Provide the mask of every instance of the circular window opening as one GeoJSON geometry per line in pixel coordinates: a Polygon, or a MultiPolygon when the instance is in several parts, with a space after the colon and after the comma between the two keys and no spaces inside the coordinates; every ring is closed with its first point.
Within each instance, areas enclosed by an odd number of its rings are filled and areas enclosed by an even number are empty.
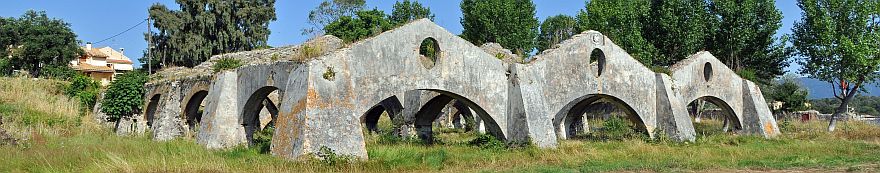
{"type": "Polygon", "coordinates": [[[590,65],[595,67],[596,71],[594,71],[597,77],[601,76],[604,70],[605,64],[605,55],[603,51],[597,48],[596,48],[591,52],[590,59],[590,65]]]}
{"type": "Polygon", "coordinates": [[[429,37],[423,40],[420,44],[419,49],[418,48],[420,62],[421,62],[423,66],[429,69],[436,65],[437,60],[439,59],[440,49],[438,42],[433,38],[429,37]]]}
{"type": "Polygon", "coordinates": [[[709,82],[713,74],[713,72],[712,65],[708,62],[704,64],[703,73],[704,71],[704,77],[705,81],[709,82]]]}

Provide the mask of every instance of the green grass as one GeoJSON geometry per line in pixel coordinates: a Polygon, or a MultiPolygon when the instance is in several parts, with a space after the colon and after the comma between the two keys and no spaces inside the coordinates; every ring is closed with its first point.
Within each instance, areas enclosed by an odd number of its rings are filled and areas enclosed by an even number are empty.
{"type": "MultiPolygon", "coordinates": [[[[445,143],[428,147],[411,140],[384,142],[381,134],[366,135],[369,160],[353,162],[340,157],[332,162],[314,160],[302,161],[290,161],[262,153],[259,149],[242,147],[225,150],[209,150],[197,144],[190,138],[161,142],[152,141],[146,136],[122,137],[114,135],[109,129],[93,127],[88,118],[79,118],[76,112],[68,113],[45,110],[54,107],[22,106],[21,103],[31,103],[20,99],[40,99],[20,96],[17,99],[0,99],[0,112],[4,117],[4,128],[15,128],[35,129],[30,131],[18,130],[11,132],[26,139],[20,146],[0,146],[0,172],[300,172],[505,172],[585,172],[618,171],[655,171],[660,172],[701,171],[705,172],[739,170],[804,170],[821,172],[834,171],[861,171],[870,172],[880,170],[880,127],[854,122],[842,122],[838,131],[830,133],[824,131],[824,122],[779,122],[784,134],[774,139],[764,139],[760,137],[722,133],[713,133],[699,136],[696,142],[686,143],[632,139],[602,141],[586,140],[563,140],[557,149],[540,149],[528,146],[510,149],[472,145],[468,142],[484,135],[447,129],[436,129],[436,136],[445,143]],[[63,125],[50,125],[50,119],[63,119],[63,125]],[[25,117],[53,117],[24,121],[25,117]]],[[[720,123],[708,121],[697,128],[720,129],[720,123]]],[[[388,128],[389,120],[380,120],[380,128],[388,128]]],[[[73,100],[69,104],[79,105],[73,100]]]]}

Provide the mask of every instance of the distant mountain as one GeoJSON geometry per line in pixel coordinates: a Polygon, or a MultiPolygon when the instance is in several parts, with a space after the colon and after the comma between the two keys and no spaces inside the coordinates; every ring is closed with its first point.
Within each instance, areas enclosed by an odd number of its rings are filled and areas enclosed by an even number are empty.
{"type": "MultiPolygon", "coordinates": [[[[826,82],[815,79],[809,78],[800,78],[801,83],[809,90],[809,99],[828,98],[834,98],[833,92],[831,89],[831,84],[826,82]]],[[[865,86],[867,89],[867,93],[861,93],[869,96],[880,96],[880,87],[876,84],[872,83],[865,86]]]]}

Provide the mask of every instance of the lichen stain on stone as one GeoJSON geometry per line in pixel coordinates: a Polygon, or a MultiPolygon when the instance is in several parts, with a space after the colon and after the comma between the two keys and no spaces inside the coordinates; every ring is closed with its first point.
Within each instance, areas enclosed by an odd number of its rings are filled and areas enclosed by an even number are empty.
{"type": "Polygon", "coordinates": [[[764,130],[767,135],[775,135],[775,131],[773,126],[771,122],[765,122],[764,125],[764,130]]]}
{"type": "Polygon", "coordinates": [[[302,99],[291,109],[290,113],[282,113],[279,116],[278,124],[276,124],[278,130],[272,140],[271,151],[273,154],[287,157],[297,155],[293,153],[295,141],[303,139],[301,132],[303,129],[305,120],[303,119],[308,117],[298,117],[304,110],[306,104],[304,99],[302,99]]]}

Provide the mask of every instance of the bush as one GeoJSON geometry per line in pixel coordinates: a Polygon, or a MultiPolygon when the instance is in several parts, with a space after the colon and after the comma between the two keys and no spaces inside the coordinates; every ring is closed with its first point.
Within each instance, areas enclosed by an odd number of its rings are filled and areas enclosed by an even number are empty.
{"type": "Polygon", "coordinates": [[[7,76],[11,74],[12,70],[12,65],[8,59],[1,57],[0,58],[0,76],[7,76]]]}
{"type": "Polygon", "coordinates": [[[71,97],[76,98],[80,101],[83,109],[85,110],[89,109],[95,105],[100,88],[100,84],[97,82],[86,76],[77,74],[70,78],[71,83],[64,88],[65,94],[71,97]]]}
{"type": "Polygon", "coordinates": [[[145,92],[144,85],[147,81],[148,77],[146,73],[138,71],[126,73],[118,76],[117,80],[113,81],[110,85],[105,94],[104,100],[102,102],[102,112],[106,113],[111,119],[118,119],[122,117],[129,116],[133,114],[140,113],[143,105],[143,99],[145,92]]]}
{"type": "Polygon", "coordinates": [[[344,155],[339,155],[335,153],[335,151],[326,146],[321,146],[319,150],[319,153],[317,153],[317,157],[322,161],[320,162],[326,164],[324,165],[334,166],[334,165],[350,163],[353,159],[352,157],[344,155]]]}
{"type": "Polygon", "coordinates": [[[240,60],[232,58],[222,58],[215,62],[213,66],[213,70],[215,73],[218,72],[225,70],[234,69],[239,67],[243,65],[242,64],[240,60]]]}
{"type": "Polygon", "coordinates": [[[741,78],[746,79],[753,82],[757,81],[758,78],[755,71],[750,69],[743,69],[736,72],[741,78]]]}
{"type": "Polygon", "coordinates": [[[270,152],[271,142],[272,139],[274,134],[274,125],[270,125],[265,128],[261,130],[254,132],[253,137],[253,147],[259,149],[259,153],[266,154],[270,152]]]}
{"type": "Polygon", "coordinates": [[[479,147],[485,149],[501,150],[507,148],[507,145],[502,141],[488,134],[479,134],[477,137],[469,142],[470,145],[479,147]]]}
{"type": "Polygon", "coordinates": [[[77,76],[77,72],[70,68],[71,67],[63,66],[46,66],[41,69],[40,76],[44,77],[45,78],[63,80],[70,80],[77,76]]]}

